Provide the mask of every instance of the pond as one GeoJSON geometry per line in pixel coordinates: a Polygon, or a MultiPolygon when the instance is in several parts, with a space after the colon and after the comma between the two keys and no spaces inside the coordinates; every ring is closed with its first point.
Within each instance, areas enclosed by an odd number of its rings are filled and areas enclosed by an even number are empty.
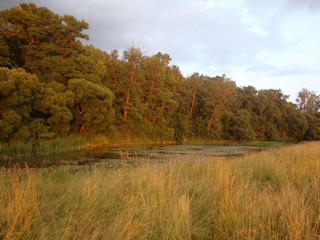
{"type": "Polygon", "coordinates": [[[142,162],[159,163],[166,162],[172,160],[182,161],[184,160],[193,161],[211,158],[226,158],[234,156],[242,156],[250,152],[262,151],[265,148],[250,146],[228,146],[206,145],[146,145],[140,145],[138,146],[129,146],[113,147],[107,146],[90,149],[71,151],[47,155],[41,155],[17,157],[4,157],[0,158],[0,166],[9,167],[18,164],[22,167],[27,163],[29,167],[45,167],[55,165],[80,165],[105,164],[110,167],[119,167],[123,165],[135,165],[142,162]]]}

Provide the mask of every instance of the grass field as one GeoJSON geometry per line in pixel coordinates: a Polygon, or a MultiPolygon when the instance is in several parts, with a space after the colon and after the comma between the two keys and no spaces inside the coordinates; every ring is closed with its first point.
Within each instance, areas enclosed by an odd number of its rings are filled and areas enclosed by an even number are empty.
{"type": "Polygon", "coordinates": [[[109,169],[100,165],[76,169],[69,167],[38,169],[23,169],[0,170],[0,239],[178,239],[320,239],[320,142],[311,142],[264,151],[237,158],[199,161],[171,162],[167,164],[152,165],[144,164],[137,167],[129,167],[117,169],[109,169]]]}

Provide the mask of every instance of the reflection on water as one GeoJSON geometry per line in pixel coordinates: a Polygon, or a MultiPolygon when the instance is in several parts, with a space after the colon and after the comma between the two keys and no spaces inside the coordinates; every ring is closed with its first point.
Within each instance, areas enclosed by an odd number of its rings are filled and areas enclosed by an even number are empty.
{"type": "Polygon", "coordinates": [[[264,149],[260,147],[244,146],[226,146],[204,145],[176,145],[154,146],[147,145],[149,146],[133,146],[111,147],[106,146],[88,150],[84,150],[72,151],[48,155],[29,156],[9,158],[4,156],[0,160],[0,166],[10,167],[18,163],[22,168],[26,161],[29,167],[45,167],[55,165],[87,165],[99,163],[104,163],[111,167],[118,167],[124,164],[132,164],[132,165],[147,161],[153,163],[165,162],[172,160],[183,160],[194,161],[203,159],[224,157],[225,158],[233,156],[242,156],[252,151],[259,151],[264,149]]]}

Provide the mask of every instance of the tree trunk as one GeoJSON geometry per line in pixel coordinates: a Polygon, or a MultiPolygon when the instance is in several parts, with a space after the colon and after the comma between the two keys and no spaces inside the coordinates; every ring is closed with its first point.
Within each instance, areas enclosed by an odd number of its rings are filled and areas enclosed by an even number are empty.
{"type": "Polygon", "coordinates": [[[193,91],[193,97],[191,107],[189,113],[189,117],[191,118],[193,113],[195,104],[196,96],[196,91],[193,91]]]}
{"type": "Polygon", "coordinates": [[[208,122],[207,129],[208,133],[211,129],[211,127],[214,119],[215,113],[215,109],[212,113],[210,118],[208,122]]]}
{"type": "Polygon", "coordinates": [[[147,114],[147,110],[148,110],[151,97],[153,90],[155,85],[154,80],[152,80],[150,88],[148,94],[146,101],[145,117],[146,119],[147,114]]]}
{"type": "MultiPolygon", "coordinates": [[[[128,107],[130,100],[131,91],[130,86],[128,92],[128,93],[125,100],[125,105],[124,112],[123,116],[126,121],[128,114],[128,107]]],[[[132,65],[131,72],[130,81],[131,79],[132,86],[135,86],[135,78],[136,66],[134,65],[132,65]]]]}
{"type": "Polygon", "coordinates": [[[85,129],[85,124],[83,123],[80,128],[79,133],[79,134],[83,134],[85,129]]]}
{"type": "Polygon", "coordinates": [[[130,89],[126,97],[125,102],[124,111],[124,115],[123,116],[126,121],[128,113],[128,108],[127,107],[130,101],[130,89]]]}
{"type": "Polygon", "coordinates": [[[115,66],[115,64],[111,63],[112,69],[112,74],[113,82],[116,86],[117,82],[117,76],[115,66]]]}

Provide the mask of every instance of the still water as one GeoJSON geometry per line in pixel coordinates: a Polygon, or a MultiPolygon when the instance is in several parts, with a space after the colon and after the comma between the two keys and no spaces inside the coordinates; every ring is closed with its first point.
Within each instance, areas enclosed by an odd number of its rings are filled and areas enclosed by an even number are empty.
{"type": "Polygon", "coordinates": [[[182,161],[194,161],[211,158],[226,158],[234,156],[242,156],[250,152],[260,151],[264,148],[249,146],[227,146],[205,145],[165,145],[161,146],[155,145],[149,146],[132,146],[110,147],[106,146],[87,150],[70,151],[48,155],[29,156],[5,158],[0,160],[0,166],[9,167],[18,164],[22,167],[27,163],[29,167],[45,167],[55,165],[81,165],[104,164],[111,167],[119,167],[123,165],[134,165],[143,162],[157,163],[166,162],[171,160],[182,161]]]}

